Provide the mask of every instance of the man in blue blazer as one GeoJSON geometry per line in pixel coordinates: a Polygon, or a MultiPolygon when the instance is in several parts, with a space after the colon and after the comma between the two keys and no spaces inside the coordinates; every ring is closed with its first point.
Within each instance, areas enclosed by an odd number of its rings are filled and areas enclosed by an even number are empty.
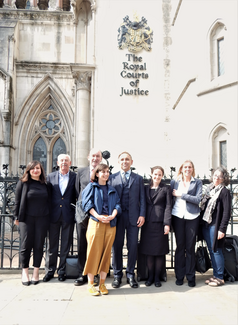
{"type": "Polygon", "coordinates": [[[113,246],[113,260],[112,264],[114,273],[114,279],[111,285],[115,288],[119,288],[121,283],[121,279],[123,275],[123,267],[122,252],[124,243],[125,231],[127,236],[127,241],[128,259],[126,272],[127,282],[132,288],[137,288],[138,284],[135,279],[135,275],[134,271],[137,257],[138,233],[139,228],[143,225],[145,220],[146,206],[143,178],[135,173],[131,172],[131,167],[133,163],[131,155],[127,152],[124,152],[119,155],[118,160],[121,170],[117,173],[110,176],[109,182],[117,191],[121,201],[122,213],[118,218],[117,223],[116,237],[113,246]]]}
{"type": "Polygon", "coordinates": [[[51,173],[47,176],[47,180],[52,184],[52,198],[49,233],[48,244],[48,249],[46,253],[46,264],[45,266],[46,274],[42,281],[46,282],[53,278],[57,265],[59,242],[59,237],[61,232],[60,259],[57,271],[59,281],[65,281],[66,277],[65,273],[66,263],[66,259],[70,249],[70,245],[72,244],[73,236],[75,214],[75,210],[71,205],[71,203],[76,204],[77,192],[75,188],[75,184],[76,174],[69,170],[71,164],[70,155],[62,154],[58,156],[57,163],[59,167],[59,171],[51,173]]]}

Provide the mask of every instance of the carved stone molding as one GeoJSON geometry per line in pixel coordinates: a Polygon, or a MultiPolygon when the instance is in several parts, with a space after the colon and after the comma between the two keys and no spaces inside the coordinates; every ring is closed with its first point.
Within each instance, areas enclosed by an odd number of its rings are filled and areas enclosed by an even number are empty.
{"type": "Polygon", "coordinates": [[[91,7],[92,13],[96,13],[96,1],[91,1],[91,7]]]}
{"type": "Polygon", "coordinates": [[[86,64],[84,65],[76,64],[72,64],[70,65],[73,78],[75,79],[76,91],[79,90],[86,90],[90,91],[91,87],[91,81],[92,73],[95,69],[95,66],[93,65],[86,64]]]}
{"type": "Polygon", "coordinates": [[[11,84],[11,77],[4,69],[0,69],[0,79],[2,79],[4,83],[4,106],[2,112],[4,112],[5,115],[4,120],[8,120],[7,112],[9,112],[10,114],[11,108],[11,101],[12,97],[11,84]]]}
{"type": "Polygon", "coordinates": [[[16,40],[14,36],[14,34],[10,36],[8,36],[8,40],[11,41],[16,42],[16,40]]]}
{"type": "Polygon", "coordinates": [[[16,63],[17,73],[23,72],[30,73],[30,72],[34,73],[38,72],[39,73],[44,73],[42,74],[48,73],[56,75],[67,75],[71,76],[71,72],[70,65],[68,64],[48,63],[35,62],[33,63],[29,61],[25,61],[19,62],[14,62],[16,63]]]}
{"type": "Polygon", "coordinates": [[[73,77],[75,80],[76,88],[77,92],[79,90],[86,90],[90,91],[91,87],[91,80],[92,72],[90,71],[81,71],[83,72],[77,71],[79,72],[73,72],[73,77]]]}
{"type": "Polygon", "coordinates": [[[6,9],[2,8],[0,12],[0,20],[3,19],[27,20],[42,21],[51,21],[59,23],[70,22],[74,23],[73,22],[74,20],[74,16],[72,12],[66,11],[62,11],[58,12],[56,11],[52,11],[42,12],[42,10],[36,11],[38,10],[22,10],[20,11],[16,9],[6,9]]]}
{"type": "Polygon", "coordinates": [[[11,112],[7,110],[3,110],[1,111],[4,121],[10,121],[11,119],[11,112]]]}

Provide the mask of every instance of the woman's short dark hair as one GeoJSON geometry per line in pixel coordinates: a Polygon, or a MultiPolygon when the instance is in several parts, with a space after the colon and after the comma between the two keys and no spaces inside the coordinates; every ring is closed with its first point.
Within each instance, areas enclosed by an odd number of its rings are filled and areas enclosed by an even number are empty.
{"type": "Polygon", "coordinates": [[[97,165],[93,171],[91,175],[91,177],[90,177],[92,182],[98,182],[98,177],[96,176],[96,172],[97,173],[106,169],[109,169],[108,165],[101,163],[97,165]]]}
{"type": "Polygon", "coordinates": [[[40,173],[39,179],[41,183],[45,183],[46,181],[46,179],[44,169],[41,163],[42,162],[36,161],[38,160],[34,160],[30,162],[29,162],[23,175],[21,179],[19,179],[23,182],[26,182],[30,180],[31,180],[30,170],[34,169],[36,165],[40,165],[41,171],[41,175],[40,173]]]}
{"type": "Polygon", "coordinates": [[[222,185],[226,186],[229,185],[230,181],[230,177],[228,172],[226,168],[222,166],[220,166],[218,167],[212,171],[212,173],[210,181],[212,182],[213,180],[213,176],[216,171],[218,171],[222,173],[223,177],[222,185]]]}

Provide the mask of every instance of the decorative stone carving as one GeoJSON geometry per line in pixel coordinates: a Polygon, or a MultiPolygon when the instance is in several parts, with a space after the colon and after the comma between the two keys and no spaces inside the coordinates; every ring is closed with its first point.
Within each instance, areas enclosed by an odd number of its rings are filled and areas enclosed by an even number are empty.
{"type": "Polygon", "coordinates": [[[153,32],[151,28],[147,25],[147,21],[143,16],[140,21],[138,17],[134,14],[134,22],[130,21],[129,16],[126,16],[123,20],[123,22],[118,30],[118,45],[119,49],[123,49],[127,47],[130,52],[138,52],[145,48],[146,52],[151,50],[151,44],[153,41],[153,32]]]}
{"type": "Polygon", "coordinates": [[[7,110],[3,110],[1,111],[4,121],[10,121],[11,119],[11,112],[7,110]]]}
{"type": "Polygon", "coordinates": [[[84,89],[90,91],[91,85],[91,80],[92,72],[90,71],[85,71],[81,72],[80,71],[76,72],[73,72],[73,76],[75,80],[76,88],[78,90],[84,89]]]}
{"type": "Polygon", "coordinates": [[[26,7],[26,0],[16,0],[15,5],[16,3],[16,8],[19,9],[25,9],[26,7]]]}
{"type": "Polygon", "coordinates": [[[48,4],[49,0],[39,0],[38,5],[39,9],[42,10],[48,10],[48,6],[49,8],[48,4]]]}
{"type": "MultiPolygon", "coordinates": [[[[10,11],[2,9],[0,13],[0,20],[3,19],[25,20],[44,21],[50,21],[59,23],[62,22],[62,23],[67,22],[74,22],[74,16],[72,12],[64,11],[63,10],[59,17],[59,12],[53,11],[48,11],[46,14],[44,11],[44,13],[40,10],[33,13],[30,11],[20,11],[14,10],[16,11],[10,11]]],[[[9,9],[10,7],[11,6],[6,7],[9,9]]],[[[10,0],[6,0],[4,1],[8,1],[10,0]]],[[[38,10],[37,7],[36,10],[38,10]]],[[[4,6],[5,8],[5,3],[4,6]]]]}
{"type": "Polygon", "coordinates": [[[92,13],[96,13],[96,1],[91,1],[91,7],[92,13]]]}
{"type": "Polygon", "coordinates": [[[68,0],[62,0],[63,6],[63,11],[70,11],[70,1],[68,0]]]}

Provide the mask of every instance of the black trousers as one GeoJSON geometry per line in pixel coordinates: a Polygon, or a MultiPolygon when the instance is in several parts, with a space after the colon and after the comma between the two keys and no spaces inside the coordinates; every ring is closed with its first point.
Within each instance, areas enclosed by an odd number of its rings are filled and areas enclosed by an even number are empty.
{"type": "Polygon", "coordinates": [[[133,277],[135,275],[134,271],[137,258],[138,238],[138,232],[139,228],[130,224],[128,211],[124,211],[117,220],[116,233],[115,239],[112,250],[113,250],[113,257],[112,264],[115,278],[116,277],[122,278],[123,274],[123,252],[122,254],[123,249],[125,234],[126,233],[127,244],[128,256],[126,274],[128,278],[133,277]]]}
{"type": "Polygon", "coordinates": [[[82,275],[86,261],[87,251],[87,242],[86,235],[87,227],[81,223],[76,223],[77,237],[78,258],[78,262],[79,276],[83,276],[82,275]]]}
{"type": "Polygon", "coordinates": [[[176,244],[177,245],[175,255],[175,275],[178,280],[183,280],[186,274],[187,281],[195,281],[195,251],[196,237],[198,233],[199,224],[200,220],[199,217],[192,220],[182,219],[172,215],[172,220],[174,232],[175,232],[176,244]]]}
{"type": "Polygon", "coordinates": [[[46,260],[45,269],[46,273],[54,274],[57,267],[57,262],[59,246],[59,239],[61,234],[60,251],[60,258],[59,265],[57,271],[58,274],[65,274],[66,263],[66,259],[68,255],[73,238],[74,223],[65,223],[61,215],[59,221],[55,223],[50,223],[49,232],[47,240],[48,247],[46,255],[46,260]]]}
{"type": "Polygon", "coordinates": [[[19,222],[20,237],[21,241],[20,252],[20,259],[22,268],[28,268],[32,249],[33,249],[33,266],[39,268],[41,264],[43,253],[43,249],[46,236],[49,225],[49,215],[37,217],[26,215],[24,222],[19,222]]]}

